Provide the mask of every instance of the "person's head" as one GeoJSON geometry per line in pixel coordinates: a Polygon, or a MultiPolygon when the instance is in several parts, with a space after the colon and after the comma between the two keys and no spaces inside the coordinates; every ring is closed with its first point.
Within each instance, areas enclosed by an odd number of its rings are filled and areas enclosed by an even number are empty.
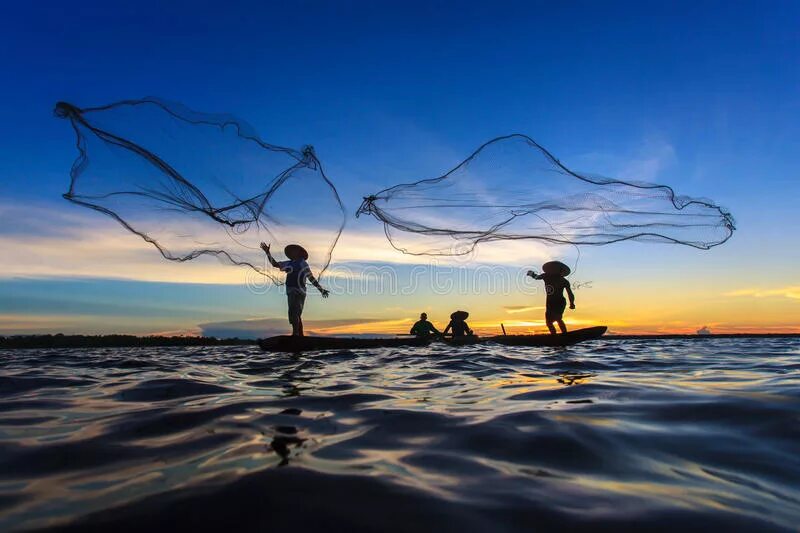
{"type": "Polygon", "coordinates": [[[468,312],[459,310],[460,311],[456,311],[450,315],[451,320],[457,322],[463,322],[469,317],[469,313],[468,312]]]}
{"type": "Polygon", "coordinates": [[[427,320],[428,316],[427,317],[427,313],[424,312],[420,314],[420,319],[423,320],[427,320]]]}
{"type": "Polygon", "coordinates": [[[287,257],[291,260],[295,261],[304,260],[308,260],[309,255],[307,251],[301,245],[297,244],[289,244],[284,248],[284,252],[287,257]]]}
{"type": "Polygon", "coordinates": [[[546,274],[553,276],[567,277],[571,273],[571,269],[565,264],[559,261],[550,261],[542,265],[542,271],[546,274]]]}

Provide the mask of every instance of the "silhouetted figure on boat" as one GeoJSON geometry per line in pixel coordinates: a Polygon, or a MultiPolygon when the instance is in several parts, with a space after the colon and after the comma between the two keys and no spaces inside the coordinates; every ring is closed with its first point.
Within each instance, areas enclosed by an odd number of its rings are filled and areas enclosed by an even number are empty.
{"type": "Polygon", "coordinates": [[[423,312],[420,316],[420,320],[415,323],[410,330],[410,334],[414,335],[418,337],[428,337],[432,335],[441,335],[441,333],[436,329],[432,323],[427,320],[427,314],[423,312]]]}
{"type": "Polygon", "coordinates": [[[544,280],[545,284],[546,300],[546,308],[545,317],[548,328],[553,335],[557,333],[553,323],[558,323],[561,333],[566,333],[567,329],[563,319],[563,314],[566,308],[566,300],[563,294],[565,289],[569,299],[570,305],[570,309],[575,309],[574,296],[569,282],[566,278],[571,272],[570,268],[566,265],[558,261],[551,261],[542,266],[543,274],[538,274],[532,270],[526,273],[534,279],[544,280]]]}
{"type": "Polygon", "coordinates": [[[292,336],[304,336],[303,325],[301,317],[306,297],[306,284],[309,280],[320,292],[325,299],[329,296],[329,292],[321,286],[313,275],[307,262],[308,253],[302,246],[295,244],[287,245],[284,249],[284,253],[290,260],[280,262],[275,260],[270,253],[270,245],[262,242],[261,247],[265,252],[271,265],[282,270],[286,273],[286,288],[288,307],[288,318],[293,330],[292,336]]]}
{"type": "Polygon", "coordinates": [[[471,336],[474,334],[466,322],[469,315],[469,313],[465,311],[456,311],[450,315],[451,320],[441,335],[446,336],[452,329],[452,335],[454,338],[458,337],[471,336]]]}

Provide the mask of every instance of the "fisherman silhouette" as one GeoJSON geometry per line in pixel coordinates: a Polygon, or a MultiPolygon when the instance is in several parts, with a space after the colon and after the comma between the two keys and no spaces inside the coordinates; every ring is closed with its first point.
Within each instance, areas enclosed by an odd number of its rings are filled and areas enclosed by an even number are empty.
{"type": "Polygon", "coordinates": [[[288,307],[288,317],[293,330],[292,336],[304,336],[303,325],[301,317],[306,297],[306,282],[310,281],[320,292],[323,298],[329,297],[329,291],[323,288],[313,275],[307,262],[308,253],[302,246],[295,244],[287,245],[284,249],[284,253],[290,260],[280,262],[275,260],[270,253],[270,245],[262,242],[261,247],[264,251],[271,265],[286,272],[286,288],[288,307]]]}
{"type": "Polygon", "coordinates": [[[526,273],[534,279],[545,281],[546,303],[546,308],[545,317],[548,328],[551,334],[556,334],[557,332],[553,324],[554,322],[558,323],[561,333],[567,333],[567,329],[562,317],[566,307],[566,300],[563,293],[566,289],[570,304],[570,309],[575,309],[574,296],[569,282],[566,277],[571,271],[567,265],[558,261],[551,261],[546,263],[542,266],[543,274],[537,274],[533,269],[526,273]]]}
{"type": "Polygon", "coordinates": [[[469,327],[465,320],[469,317],[469,313],[465,311],[456,311],[450,315],[451,320],[441,335],[446,336],[452,329],[452,336],[454,337],[472,336],[474,333],[469,327]]]}
{"type": "Polygon", "coordinates": [[[427,320],[427,314],[423,312],[420,316],[420,320],[415,323],[411,328],[410,333],[418,337],[427,337],[431,335],[441,335],[441,333],[436,329],[432,323],[427,320]]]}

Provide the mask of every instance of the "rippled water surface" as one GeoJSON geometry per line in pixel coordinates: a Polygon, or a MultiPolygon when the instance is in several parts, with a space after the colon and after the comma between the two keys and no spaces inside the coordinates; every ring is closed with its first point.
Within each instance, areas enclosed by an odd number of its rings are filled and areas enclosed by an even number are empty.
{"type": "Polygon", "coordinates": [[[180,526],[220,529],[241,525],[263,530],[287,527],[358,530],[523,531],[574,528],[590,530],[659,529],[796,530],[800,520],[800,339],[704,339],[677,340],[603,340],[568,349],[481,346],[458,348],[437,344],[424,348],[317,352],[300,356],[262,353],[254,347],[38,350],[0,351],[0,530],[59,526],[84,530],[143,530],[180,526]]]}

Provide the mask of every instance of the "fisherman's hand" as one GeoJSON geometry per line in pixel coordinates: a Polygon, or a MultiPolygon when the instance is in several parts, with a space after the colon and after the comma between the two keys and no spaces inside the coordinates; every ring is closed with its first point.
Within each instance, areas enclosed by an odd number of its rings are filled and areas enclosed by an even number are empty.
{"type": "Polygon", "coordinates": [[[569,307],[570,309],[574,310],[576,308],[574,303],[571,303],[569,307]]]}
{"type": "Polygon", "coordinates": [[[270,244],[267,244],[263,242],[261,242],[260,245],[261,249],[266,253],[269,254],[270,252],[270,244]]]}
{"type": "Polygon", "coordinates": [[[320,289],[321,294],[323,298],[328,298],[329,296],[329,291],[325,289],[320,289]]]}
{"type": "Polygon", "coordinates": [[[536,272],[532,270],[530,270],[525,274],[528,276],[535,278],[536,276],[536,272]]]}

